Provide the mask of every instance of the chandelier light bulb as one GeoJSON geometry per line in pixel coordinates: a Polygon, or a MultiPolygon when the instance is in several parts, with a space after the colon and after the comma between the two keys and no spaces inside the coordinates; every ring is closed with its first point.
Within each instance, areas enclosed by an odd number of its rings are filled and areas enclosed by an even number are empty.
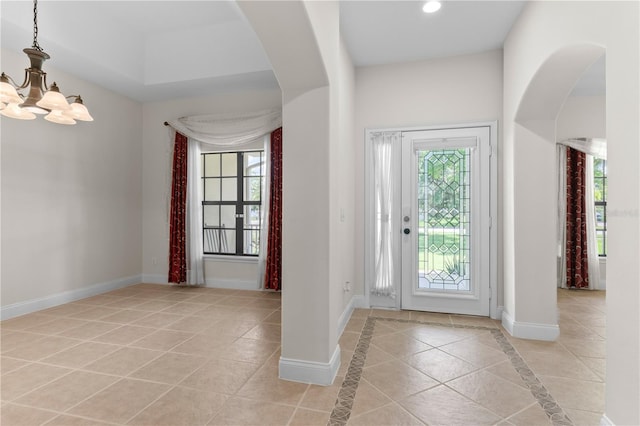
{"type": "Polygon", "coordinates": [[[49,114],[45,116],[45,120],[59,124],[72,125],[76,124],[76,121],[64,114],[64,111],[60,110],[52,110],[49,114]]]}

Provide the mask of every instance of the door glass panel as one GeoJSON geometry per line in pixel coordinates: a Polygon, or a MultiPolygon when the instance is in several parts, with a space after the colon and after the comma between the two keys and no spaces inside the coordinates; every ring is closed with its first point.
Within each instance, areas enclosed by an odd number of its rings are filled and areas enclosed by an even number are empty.
{"type": "Polygon", "coordinates": [[[418,150],[418,180],[417,184],[418,204],[418,290],[426,291],[467,292],[471,291],[470,269],[470,247],[471,201],[470,168],[471,148],[454,149],[440,150],[418,150]]]}

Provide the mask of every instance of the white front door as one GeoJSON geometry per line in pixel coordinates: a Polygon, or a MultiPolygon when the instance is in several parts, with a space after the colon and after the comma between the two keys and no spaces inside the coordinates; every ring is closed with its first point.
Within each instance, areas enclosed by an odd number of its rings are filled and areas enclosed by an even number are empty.
{"type": "Polygon", "coordinates": [[[491,196],[491,157],[490,127],[462,128],[402,132],[402,175],[401,238],[402,262],[401,309],[490,316],[491,196]]]}

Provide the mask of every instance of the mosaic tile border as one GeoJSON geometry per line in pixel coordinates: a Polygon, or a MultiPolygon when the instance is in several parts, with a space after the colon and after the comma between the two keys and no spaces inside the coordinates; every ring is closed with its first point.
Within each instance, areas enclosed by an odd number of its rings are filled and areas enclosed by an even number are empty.
{"type": "Polygon", "coordinates": [[[367,317],[359,339],[342,384],[328,422],[328,426],[345,426],[349,419],[364,366],[367,354],[377,321],[383,321],[420,324],[453,328],[478,329],[490,331],[500,348],[509,359],[512,365],[534,397],[546,413],[553,425],[558,426],[574,426],[571,420],[511,344],[501,330],[489,327],[458,324],[447,324],[434,322],[375,317],[367,317]]]}

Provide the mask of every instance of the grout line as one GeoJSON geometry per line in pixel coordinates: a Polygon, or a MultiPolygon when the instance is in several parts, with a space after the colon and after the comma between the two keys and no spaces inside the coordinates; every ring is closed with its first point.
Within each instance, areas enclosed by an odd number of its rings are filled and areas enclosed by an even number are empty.
{"type": "Polygon", "coordinates": [[[554,425],[561,426],[574,426],[571,420],[511,344],[499,328],[486,326],[458,324],[445,324],[436,322],[389,318],[367,317],[366,321],[349,366],[328,422],[327,426],[344,426],[348,423],[358,386],[362,377],[362,372],[377,320],[421,324],[432,326],[484,330],[490,331],[499,346],[534,397],[554,425]]]}

